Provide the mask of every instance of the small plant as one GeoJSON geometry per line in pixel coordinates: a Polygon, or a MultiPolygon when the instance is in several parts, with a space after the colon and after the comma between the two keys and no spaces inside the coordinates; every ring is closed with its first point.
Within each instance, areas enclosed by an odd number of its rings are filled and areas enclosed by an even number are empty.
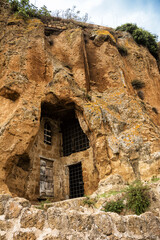
{"type": "Polygon", "coordinates": [[[103,198],[107,197],[107,193],[103,193],[99,195],[97,195],[97,199],[103,198]]]}
{"type": "Polygon", "coordinates": [[[123,210],[125,206],[123,202],[123,200],[118,200],[116,201],[111,201],[106,203],[106,205],[105,205],[103,210],[106,212],[114,212],[119,213],[123,210]]]}
{"type": "Polygon", "coordinates": [[[144,95],[143,91],[138,91],[137,93],[138,97],[142,100],[144,100],[144,95]]]}
{"type": "Polygon", "coordinates": [[[158,110],[154,107],[153,106],[152,111],[157,114],[158,114],[158,110]]]}
{"type": "Polygon", "coordinates": [[[122,56],[127,56],[128,54],[128,53],[127,49],[123,46],[117,45],[117,48],[119,52],[121,55],[122,56]]]}
{"type": "Polygon", "coordinates": [[[151,181],[152,182],[156,182],[160,180],[160,178],[159,178],[156,176],[152,176],[151,181]]]}
{"type": "Polygon", "coordinates": [[[90,197],[86,196],[86,199],[83,201],[84,205],[88,205],[88,207],[94,206],[95,204],[95,203],[94,199],[90,199],[90,197]]]}
{"type": "Polygon", "coordinates": [[[149,191],[149,187],[144,185],[139,181],[135,181],[133,184],[129,185],[128,189],[126,191],[127,204],[127,208],[133,210],[135,214],[139,215],[145,212],[147,208],[148,208],[150,204],[150,200],[148,192],[149,191]]]}
{"type": "Polygon", "coordinates": [[[42,209],[43,211],[44,207],[44,204],[53,202],[49,199],[47,199],[45,200],[40,202],[38,206],[35,208],[42,209]]]}
{"type": "Polygon", "coordinates": [[[113,195],[117,195],[117,194],[125,192],[125,189],[122,189],[118,191],[114,190],[110,190],[108,193],[109,196],[113,195]]]}
{"type": "Polygon", "coordinates": [[[134,89],[140,89],[145,87],[145,83],[141,80],[135,79],[134,80],[133,79],[131,83],[134,89]]]}

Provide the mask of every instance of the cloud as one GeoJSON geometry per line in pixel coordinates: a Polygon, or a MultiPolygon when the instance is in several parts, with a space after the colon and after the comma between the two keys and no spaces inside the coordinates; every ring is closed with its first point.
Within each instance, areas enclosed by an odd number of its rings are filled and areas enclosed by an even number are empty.
{"type": "MultiPolygon", "coordinates": [[[[146,30],[150,31],[151,33],[159,35],[159,39],[160,37],[160,29],[158,23],[159,21],[160,23],[160,17],[159,13],[155,11],[156,5],[153,4],[155,0],[151,1],[137,0],[133,1],[123,0],[118,0],[110,2],[108,0],[104,1],[102,5],[89,11],[89,16],[92,16],[91,20],[96,23],[101,25],[105,25],[114,28],[120,25],[124,24],[128,22],[132,23],[136,23],[138,26],[143,28],[146,30]]],[[[157,7],[159,6],[158,4],[157,7]]]]}

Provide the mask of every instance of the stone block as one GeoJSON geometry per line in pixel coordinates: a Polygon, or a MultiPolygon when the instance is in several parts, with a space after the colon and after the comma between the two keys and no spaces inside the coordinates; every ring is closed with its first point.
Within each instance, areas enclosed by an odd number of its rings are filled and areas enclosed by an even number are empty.
{"type": "Polygon", "coordinates": [[[44,225],[45,219],[45,213],[44,211],[32,208],[30,209],[26,209],[22,215],[21,219],[20,220],[21,228],[28,228],[35,227],[42,230],[44,225]]]}
{"type": "Polygon", "coordinates": [[[56,237],[48,235],[49,236],[46,236],[42,239],[45,240],[61,240],[63,238],[59,237],[56,237]]]}
{"type": "Polygon", "coordinates": [[[14,232],[13,239],[14,240],[36,240],[36,237],[34,233],[32,232],[16,232],[15,234],[14,232]]]}
{"type": "Polygon", "coordinates": [[[68,219],[67,215],[64,212],[64,211],[59,208],[60,209],[49,208],[47,212],[48,214],[48,222],[49,226],[51,229],[55,229],[55,228],[59,230],[69,228],[68,219]]]}
{"type": "Polygon", "coordinates": [[[142,237],[144,236],[144,235],[147,231],[148,226],[147,225],[145,221],[139,217],[137,216],[128,216],[127,223],[127,229],[130,233],[132,236],[132,234],[134,235],[138,235],[142,237]]]}
{"type": "Polygon", "coordinates": [[[3,215],[4,213],[4,209],[5,211],[4,206],[4,205],[1,201],[0,204],[0,215],[3,215]]]}
{"type": "Polygon", "coordinates": [[[141,215],[141,219],[146,222],[147,228],[146,232],[150,235],[148,236],[156,237],[160,239],[160,218],[159,218],[155,216],[154,215],[154,214],[150,212],[147,212],[141,215]]]}
{"type": "Polygon", "coordinates": [[[5,203],[12,197],[10,195],[4,194],[5,195],[1,194],[0,195],[0,202],[5,202],[5,203]]]}
{"type": "Polygon", "coordinates": [[[90,231],[93,225],[93,217],[91,215],[80,213],[76,211],[72,212],[68,214],[68,219],[69,229],[73,229],[75,231],[82,232],[86,232],[90,231]]]}
{"type": "Polygon", "coordinates": [[[11,229],[12,223],[11,222],[4,220],[0,220],[0,231],[7,231],[10,227],[11,229]]]}
{"type": "Polygon", "coordinates": [[[3,215],[5,210],[5,206],[7,202],[11,197],[10,195],[0,195],[0,215],[3,215]]]}
{"type": "Polygon", "coordinates": [[[28,207],[32,206],[31,205],[31,204],[27,199],[21,198],[20,198],[17,197],[13,199],[20,204],[23,208],[28,207]]]}
{"type": "Polygon", "coordinates": [[[112,228],[111,223],[109,219],[109,217],[107,213],[99,212],[101,213],[97,213],[93,215],[94,229],[95,227],[97,232],[98,230],[99,234],[110,235],[112,234],[112,228]]]}
{"type": "Polygon", "coordinates": [[[120,240],[120,238],[116,236],[112,235],[108,237],[107,240],[120,240]]]}
{"type": "Polygon", "coordinates": [[[18,202],[11,200],[13,201],[10,201],[7,205],[5,215],[5,219],[9,219],[16,218],[20,215],[22,208],[22,207],[18,202]]]}
{"type": "Polygon", "coordinates": [[[0,240],[7,240],[6,235],[7,234],[0,234],[0,240]]]}

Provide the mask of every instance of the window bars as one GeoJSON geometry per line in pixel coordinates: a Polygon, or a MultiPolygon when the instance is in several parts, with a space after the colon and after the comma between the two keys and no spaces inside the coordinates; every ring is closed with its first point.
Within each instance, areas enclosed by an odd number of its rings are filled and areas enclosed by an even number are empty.
{"type": "Polygon", "coordinates": [[[73,119],[69,121],[71,122],[64,122],[62,126],[63,145],[63,156],[67,156],[75,152],[77,152],[85,150],[89,148],[89,141],[87,137],[83,131],[82,130],[77,119],[73,119]]]}
{"type": "Polygon", "coordinates": [[[47,145],[51,145],[52,137],[51,127],[49,122],[45,122],[44,127],[44,143],[49,144],[47,145]]]}

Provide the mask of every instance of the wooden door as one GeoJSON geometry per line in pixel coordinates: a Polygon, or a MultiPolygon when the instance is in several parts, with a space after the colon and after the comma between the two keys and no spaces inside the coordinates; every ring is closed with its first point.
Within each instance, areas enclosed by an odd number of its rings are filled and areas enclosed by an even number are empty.
{"type": "Polygon", "coordinates": [[[53,189],[53,161],[43,158],[41,158],[40,161],[40,196],[47,197],[53,197],[53,192],[54,194],[53,189]]]}

